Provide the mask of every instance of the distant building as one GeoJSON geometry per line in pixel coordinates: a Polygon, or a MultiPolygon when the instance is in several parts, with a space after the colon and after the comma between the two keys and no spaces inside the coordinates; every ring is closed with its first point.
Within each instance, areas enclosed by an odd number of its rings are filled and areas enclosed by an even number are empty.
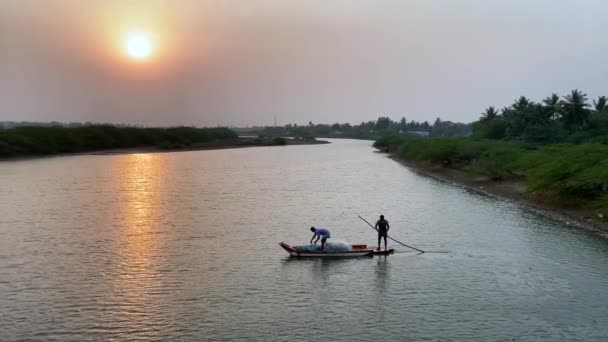
{"type": "Polygon", "coordinates": [[[400,129],[399,133],[402,134],[406,134],[414,136],[423,137],[428,137],[430,136],[430,132],[426,131],[401,131],[400,129]]]}

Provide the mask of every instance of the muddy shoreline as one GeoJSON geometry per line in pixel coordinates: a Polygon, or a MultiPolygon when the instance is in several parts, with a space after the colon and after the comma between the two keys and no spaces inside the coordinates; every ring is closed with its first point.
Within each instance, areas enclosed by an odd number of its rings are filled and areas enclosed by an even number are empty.
{"type": "Polygon", "coordinates": [[[487,195],[510,200],[518,202],[534,209],[542,214],[565,223],[568,225],[578,227],[596,232],[603,236],[608,237],[608,222],[602,221],[593,210],[582,208],[570,207],[549,202],[540,197],[535,197],[527,193],[524,179],[513,178],[500,181],[495,181],[485,177],[476,177],[456,169],[443,167],[438,165],[423,162],[405,161],[391,155],[390,158],[400,163],[418,174],[467,188],[467,189],[487,195]]]}

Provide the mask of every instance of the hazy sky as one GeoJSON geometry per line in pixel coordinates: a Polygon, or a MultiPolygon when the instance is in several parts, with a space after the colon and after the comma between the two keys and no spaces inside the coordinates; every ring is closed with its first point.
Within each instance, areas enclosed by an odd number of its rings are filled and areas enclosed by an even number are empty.
{"type": "Polygon", "coordinates": [[[159,125],[272,125],[275,115],[279,124],[357,122],[376,119],[380,115],[419,121],[436,119],[471,122],[489,105],[506,106],[521,94],[539,100],[555,91],[561,95],[577,87],[593,98],[608,94],[608,0],[369,0],[227,0],[209,1],[11,0],[0,0],[0,120],[63,121],[86,121],[159,125]],[[149,59],[136,62],[125,53],[125,35],[133,29],[150,35],[153,51],[149,59]]]}

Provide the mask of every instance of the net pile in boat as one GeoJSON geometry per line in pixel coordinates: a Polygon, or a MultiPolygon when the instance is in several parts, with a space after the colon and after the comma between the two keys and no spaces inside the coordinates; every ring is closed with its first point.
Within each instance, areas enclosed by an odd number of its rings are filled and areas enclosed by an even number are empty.
{"type": "MultiPolygon", "coordinates": [[[[351,248],[350,244],[342,242],[327,242],[324,247],[324,251],[329,253],[333,253],[349,251],[351,248]]],[[[321,251],[321,244],[308,244],[306,245],[293,246],[294,249],[298,251],[321,251]]]]}

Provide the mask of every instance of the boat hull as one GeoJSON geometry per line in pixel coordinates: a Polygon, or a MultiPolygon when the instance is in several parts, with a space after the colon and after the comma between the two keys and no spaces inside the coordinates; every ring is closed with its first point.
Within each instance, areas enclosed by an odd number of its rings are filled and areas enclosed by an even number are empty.
{"type": "Polygon", "coordinates": [[[394,249],[390,248],[392,249],[384,250],[374,250],[373,254],[376,255],[389,255],[394,253],[394,249]]]}
{"type": "Polygon", "coordinates": [[[338,257],[342,258],[355,257],[372,256],[374,252],[374,249],[362,248],[355,248],[348,251],[340,252],[335,252],[331,253],[322,251],[300,251],[296,250],[291,246],[282,242],[278,244],[292,256],[295,257],[338,257]]]}

